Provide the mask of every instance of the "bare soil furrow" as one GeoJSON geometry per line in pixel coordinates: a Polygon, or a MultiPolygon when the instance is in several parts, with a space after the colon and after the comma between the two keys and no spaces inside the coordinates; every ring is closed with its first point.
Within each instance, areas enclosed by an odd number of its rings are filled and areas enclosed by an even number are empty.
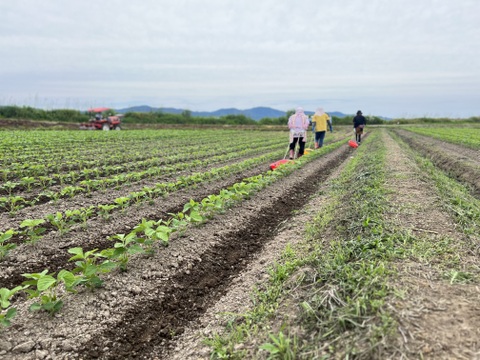
{"type": "Polygon", "coordinates": [[[463,146],[445,142],[429,137],[417,134],[404,130],[397,130],[393,131],[400,136],[406,143],[420,152],[424,156],[430,159],[435,165],[454,176],[460,181],[469,184],[472,188],[473,193],[480,198],[480,151],[474,150],[463,146]]]}

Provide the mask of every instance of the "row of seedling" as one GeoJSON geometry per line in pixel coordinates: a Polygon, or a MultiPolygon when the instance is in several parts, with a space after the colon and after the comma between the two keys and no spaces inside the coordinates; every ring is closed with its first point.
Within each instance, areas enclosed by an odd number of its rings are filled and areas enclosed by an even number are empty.
{"type": "Polygon", "coordinates": [[[128,146],[129,151],[113,152],[111,148],[105,152],[98,151],[94,154],[77,154],[70,162],[59,158],[58,154],[52,158],[43,157],[36,160],[25,160],[3,165],[0,171],[0,177],[4,182],[11,181],[20,183],[19,179],[30,177],[37,178],[41,176],[48,176],[54,184],[60,184],[67,183],[69,179],[62,174],[75,171],[81,179],[88,179],[94,177],[105,176],[157,166],[168,163],[182,162],[194,158],[201,158],[213,154],[221,154],[234,152],[276,144],[280,145],[280,140],[275,138],[266,140],[253,138],[247,141],[239,142],[232,146],[225,146],[224,141],[207,142],[199,148],[199,142],[178,148],[172,145],[169,152],[165,154],[164,146],[151,147],[148,151],[134,151],[136,145],[128,146]],[[87,170],[98,168],[92,174],[87,170]],[[113,161],[108,161],[107,157],[111,157],[113,161]]]}
{"type": "MultiPolygon", "coordinates": [[[[156,177],[191,169],[194,167],[205,166],[216,163],[226,161],[243,156],[247,156],[256,152],[255,149],[246,149],[241,152],[215,156],[202,161],[196,160],[186,163],[177,163],[168,167],[153,167],[141,172],[133,172],[125,174],[119,174],[110,178],[98,179],[90,179],[81,181],[78,185],[69,185],[64,187],[59,191],[46,190],[34,197],[28,198],[13,194],[8,196],[0,197],[0,211],[4,211],[13,216],[20,209],[27,207],[45,203],[49,201],[56,201],[62,198],[71,198],[80,193],[89,194],[93,191],[110,189],[112,187],[117,187],[127,183],[136,182],[146,178],[156,177]]],[[[3,188],[11,194],[16,185],[10,181],[3,184],[3,188]]],[[[73,172],[66,175],[73,181],[80,176],[73,172]]],[[[263,152],[279,148],[275,145],[263,148],[263,152]]],[[[47,177],[42,177],[41,181],[47,181],[44,185],[49,186],[47,177]]],[[[30,184],[34,178],[29,178],[24,180],[30,184]]]]}
{"type": "Polygon", "coordinates": [[[68,261],[75,261],[76,267],[71,271],[63,269],[56,275],[45,270],[40,273],[22,274],[27,280],[20,285],[10,290],[5,288],[0,289],[2,312],[0,316],[0,323],[5,326],[10,325],[11,321],[16,314],[16,308],[12,306],[11,299],[16,293],[23,291],[27,293],[29,298],[37,300],[29,307],[30,311],[44,310],[52,315],[59,311],[63,306],[65,295],[69,292],[75,293],[78,286],[84,286],[93,290],[102,286],[103,282],[100,276],[116,269],[126,271],[131,256],[140,254],[153,255],[155,243],[159,243],[163,246],[168,246],[171,234],[177,231],[182,235],[190,224],[200,224],[211,218],[217,213],[222,212],[234,203],[249,197],[254,193],[281,177],[291,173],[294,169],[300,167],[305,158],[295,163],[279,167],[275,172],[269,171],[264,175],[259,175],[251,177],[226,189],[221,190],[218,195],[211,195],[198,202],[191,200],[185,204],[181,212],[174,214],[166,221],[161,219],[157,221],[144,219],[127,234],[117,234],[108,238],[115,241],[113,247],[99,251],[97,249],[86,251],[78,247],[72,248],[67,251],[73,255],[68,261]]]}
{"type": "MultiPolygon", "coordinates": [[[[264,161],[266,154],[258,158],[248,159],[240,163],[213,169],[204,173],[195,173],[189,176],[181,176],[175,182],[159,183],[152,187],[145,187],[140,191],[130,193],[128,196],[116,198],[112,204],[101,204],[84,208],[68,210],[47,215],[44,219],[27,219],[23,220],[18,231],[8,230],[13,231],[13,235],[23,236],[26,243],[36,243],[46,231],[46,225],[62,234],[68,232],[74,225],[79,224],[86,227],[88,219],[96,216],[100,216],[107,221],[115,210],[125,211],[128,206],[146,201],[153,201],[156,197],[164,196],[185,187],[194,186],[202,182],[227,176],[234,172],[241,172],[260,162],[264,161]]],[[[12,248],[6,244],[6,239],[2,245],[4,250],[4,258],[12,248]]]]}

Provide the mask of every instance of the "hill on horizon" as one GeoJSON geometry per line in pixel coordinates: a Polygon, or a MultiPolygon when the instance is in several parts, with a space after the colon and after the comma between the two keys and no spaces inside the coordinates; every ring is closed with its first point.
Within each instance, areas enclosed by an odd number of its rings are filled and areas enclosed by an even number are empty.
{"type": "MultiPolygon", "coordinates": [[[[228,115],[244,115],[247,117],[257,121],[266,118],[278,118],[286,115],[286,112],[268,107],[255,107],[250,109],[241,110],[234,108],[224,108],[209,112],[205,111],[191,111],[191,116],[214,117],[220,117],[228,115]]],[[[123,114],[129,112],[159,112],[175,114],[179,114],[189,109],[165,108],[163,107],[157,108],[146,105],[142,105],[121,109],[117,109],[116,112],[123,114]]],[[[328,112],[331,116],[342,117],[348,116],[349,115],[336,111],[328,112]]],[[[305,113],[311,115],[315,112],[306,110],[305,113]]]]}

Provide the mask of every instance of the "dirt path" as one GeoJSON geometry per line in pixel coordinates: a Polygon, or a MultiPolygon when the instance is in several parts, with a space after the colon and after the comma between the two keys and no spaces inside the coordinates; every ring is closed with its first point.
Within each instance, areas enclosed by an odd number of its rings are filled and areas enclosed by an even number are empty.
{"type": "MultiPolygon", "coordinates": [[[[395,286],[405,290],[404,299],[397,299],[392,305],[399,325],[398,329],[402,336],[391,349],[397,348],[389,356],[394,359],[424,358],[429,359],[475,359],[480,357],[480,290],[478,285],[458,284],[451,285],[443,276],[442,259],[438,256],[423,260],[411,256],[398,264],[399,277],[395,286]]],[[[452,253],[456,254],[461,267],[467,269],[469,265],[478,264],[478,259],[470,254],[466,245],[467,240],[464,234],[457,230],[453,219],[443,210],[438,197],[415,163],[399,145],[386,134],[384,140],[387,147],[388,186],[391,190],[390,201],[392,206],[390,216],[397,227],[410,229],[419,243],[423,242],[434,249],[436,243],[451,239],[453,244],[452,253]]]]}

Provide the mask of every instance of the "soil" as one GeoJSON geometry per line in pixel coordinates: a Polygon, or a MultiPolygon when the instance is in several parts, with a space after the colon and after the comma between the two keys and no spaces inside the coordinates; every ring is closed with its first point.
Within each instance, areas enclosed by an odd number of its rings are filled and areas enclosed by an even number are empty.
{"type": "MultiPolygon", "coordinates": [[[[9,359],[210,359],[209,349],[202,344],[203,336],[222,331],[225,324],[220,312],[239,313],[251,305],[250,293],[254,287],[267,279],[267,269],[280,255],[286,245],[302,241],[306,225],[328,200],[323,194],[323,184],[336,176],[356,151],[346,145],[318,159],[202,225],[190,228],[183,236],[173,235],[168,247],[158,247],[152,256],[134,256],[129,263],[128,271],[106,274],[104,288],[93,291],[83,290],[78,294],[66,294],[64,308],[52,318],[41,312],[28,312],[32,299],[14,298],[18,313],[11,326],[0,334],[0,358],[9,359]]],[[[480,311],[478,307],[480,292],[478,285],[449,286],[436,268],[427,263],[411,259],[397,264],[399,274],[396,285],[406,289],[408,293],[404,300],[391,300],[391,307],[397,315],[400,334],[395,344],[386,344],[383,358],[473,359],[480,356],[480,311]]],[[[116,213],[108,222],[99,218],[90,220],[87,228],[78,227],[64,235],[52,231],[33,247],[19,246],[0,266],[0,286],[18,284],[22,273],[69,267],[67,249],[75,245],[90,248],[103,248],[109,245],[108,236],[128,231],[143,219],[160,219],[169,213],[178,211],[190,199],[200,199],[244,178],[265,171],[266,163],[248,172],[180,192],[144,205],[127,209],[125,213],[116,213]]],[[[429,181],[424,178],[406,151],[385,132],[382,138],[387,147],[392,210],[390,215],[393,221],[433,241],[446,234],[459,242],[458,255],[465,263],[478,265],[479,254],[472,254],[471,247],[462,246],[467,240],[446,212],[438,206],[438,199],[429,181]]],[[[473,173],[460,179],[471,185],[475,195],[479,188],[476,184],[480,172],[476,167],[480,158],[467,155],[463,148],[432,141],[437,147],[429,153],[433,160],[463,154],[463,159],[455,163],[459,174],[473,173]]],[[[419,147],[426,141],[422,139],[411,145],[423,152],[429,147],[419,147]]],[[[398,133],[404,140],[417,138],[406,134],[398,133]]]]}

